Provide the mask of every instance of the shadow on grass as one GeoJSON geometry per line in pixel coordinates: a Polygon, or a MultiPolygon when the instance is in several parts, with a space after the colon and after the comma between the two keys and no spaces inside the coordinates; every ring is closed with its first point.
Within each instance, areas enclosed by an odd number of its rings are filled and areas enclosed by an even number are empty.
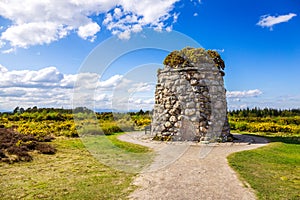
{"type": "Polygon", "coordinates": [[[300,144],[300,136],[282,137],[284,136],[276,136],[274,137],[268,137],[268,140],[269,138],[271,142],[282,142],[288,144],[300,144]]]}
{"type": "MultiPolygon", "coordinates": [[[[268,140],[268,142],[280,142],[288,144],[300,144],[300,135],[279,135],[279,136],[273,133],[274,134],[262,133],[253,133],[245,132],[241,132],[237,134],[240,134],[250,136],[250,137],[253,136],[260,138],[263,138],[268,140]]],[[[259,143],[261,142],[256,142],[259,143]]]]}

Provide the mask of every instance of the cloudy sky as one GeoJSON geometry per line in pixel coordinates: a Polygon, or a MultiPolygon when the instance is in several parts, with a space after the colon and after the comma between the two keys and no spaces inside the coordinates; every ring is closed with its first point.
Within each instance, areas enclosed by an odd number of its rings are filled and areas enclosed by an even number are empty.
{"type": "MultiPolygon", "coordinates": [[[[11,110],[17,106],[26,108],[34,106],[43,107],[59,107],[70,108],[79,102],[95,109],[109,109],[115,105],[124,106],[117,102],[124,100],[126,109],[148,109],[152,108],[156,73],[168,51],[158,49],[162,44],[156,49],[143,48],[138,51],[129,51],[109,61],[101,55],[114,54],[119,51],[118,45],[130,46],[134,37],[149,38],[145,31],[154,31],[157,38],[161,34],[176,32],[188,37],[205,48],[218,50],[226,64],[225,85],[227,89],[228,104],[230,109],[250,107],[300,108],[299,66],[300,60],[300,2],[296,0],[246,0],[242,1],[230,0],[225,1],[217,0],[74,0],[14,0],[10,1],[0,0],[0,111],[11,110]],[[93,69],[85,70],[90,55],[98,48],[103,48],[93,69]],[[113,37],[112,48],[104,48],[103,43],[113,37]],[[100,61],[110,64],[99,66],[100,61]]],[[[179,40],[175,39],[163,41],[170,47],[179,40]]]]}

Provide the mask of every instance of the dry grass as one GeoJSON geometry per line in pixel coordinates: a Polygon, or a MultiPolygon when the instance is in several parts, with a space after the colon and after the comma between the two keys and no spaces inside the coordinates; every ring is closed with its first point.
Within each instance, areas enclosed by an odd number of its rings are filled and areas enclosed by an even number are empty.
{"type": "Polygon", "coordinates": [[[59,138],[51,143],[58,149],[56,155],[48,155],[33,153],[33,162],[23,163],[13,163],[15,164],[0,163],[0,189],[1,199],[89,199],[125,199],[130,191],[134,189],[130,184],[135,174],[120,172],[105,166],[94,159],[85,148],[80,139],[73,139],[59,138]]]}

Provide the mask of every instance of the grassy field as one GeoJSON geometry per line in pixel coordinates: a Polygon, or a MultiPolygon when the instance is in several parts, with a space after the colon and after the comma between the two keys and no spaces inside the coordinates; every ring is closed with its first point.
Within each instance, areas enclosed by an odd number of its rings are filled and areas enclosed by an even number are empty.
{"type": "Polygon", "coordinates": [[[272,143],[262,148],[249,151],[238,152],[231,155],[228,158],[230,166],[239,173],[242,180],[246,180],[256,192],[259,199],[295,199],[300,199],[300,137],[268,137],[272,143]]]}
{"type": "MultiPolygon", "coordinates": [[[[52,155],[39,154],[37,150],[31,150],[30,154],[34,160],[30,162],[18,162],[11,164],[0,162],[0,199],[125,199],[134,188],[131,183],[135,175],[151,162],[154,154],[147,148],[117,140],[117,131],[141,130],[150,123],[149,113],[143,112],[124,114],[101,113],[96,114],[97,118],[90,119],[91,111],[85,111],[73,115],[72,110],[54,109],[26,109],[29,111],[12,113],[0,113],[0,125],[4,128],[14,128],[22,134],[40,139],[46,137],[55,137],[56,139],[48,144],[55,146],[57,150],[56,154],[52,155]],[[80,120],[75,122],[73,116],[80,120]],[[103,133],[108,136],[98,136],[103,133]],[[81,139],[71,137],[76,137],[80,135],[81,139]],[[99,124],[102,130],[99,132],[99,124]]],[[[300,199],[300,123],[299,110],[280,111],[269,109],[255,110],[242,110],[231,112],[229,118],[231,129],[238,132],[246,131],[260,132],[255,134],[269,138],[272,142],[267,146],[255,150],[235,153],[228,157],[230,165],[240,174],[241,179],[246,180],[256,192],[259,199],[300,199]]],[[[11,145],[21,148],[22,141],[15,140],[11,145]]],[[[11,157],[17,156],[11,152],[11,157]]]]}
{"type": "MultiPolygon", "coordinates": [[[[34,156],[33,162],[23,162],[11,164],[4,163],[0,163],[0,189],[1,199],[90,199],[126,199],[127,195],[135,188],[131,184],[132,179],[136,174],[119,171],[107,166],[103,165],[88,152],[80,139],[72,138],[66,138],[62,137],[55,140],[51,143],[58,149],[56,155],[46,155],[33,152],[34,156]]],[[[108,139],[113,142],[120,149],[133,152],[138,151],[142,154],[148,154],[149,150],[143,147],[122,142],[116,140],[116,134],[108,139]]],[[[98,145],[102,144],[98,138],[94,138],[98,145]]],[[[148,162],[152,161],[148,159],[148,162]]]]}

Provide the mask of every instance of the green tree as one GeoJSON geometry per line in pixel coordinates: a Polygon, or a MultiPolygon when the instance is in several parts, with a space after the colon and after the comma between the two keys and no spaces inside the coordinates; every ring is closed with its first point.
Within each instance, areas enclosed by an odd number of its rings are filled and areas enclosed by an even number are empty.
{"type": "Polygon", "coordinates": [[[19,113],[20,111],[20,109],[18,105],[13,111],[14,115],[15,113],[19,113]]]}

